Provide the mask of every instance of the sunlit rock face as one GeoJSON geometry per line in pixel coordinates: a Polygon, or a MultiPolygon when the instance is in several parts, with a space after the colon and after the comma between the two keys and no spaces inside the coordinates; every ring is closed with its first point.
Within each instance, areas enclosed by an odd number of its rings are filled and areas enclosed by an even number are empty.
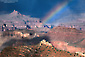
{"type": "Polygon", "coordinates": [[[57,50],[59,49],[57,49],[48,42],[47,42],[44,40],[42,40],[39,44],[35,45],[23,46],[15,46],[13,47],[11,46],[4,48],[0,54],[0,57],[84,57],[82,55],[74,54],[67,51],[57,50]],[[48,44],[49,44],[49,45],[48,46],[48,44]]]}
{"type": "Polygon", "coordinates": [[[35,31],[33,30],[22,29],[19,29],[15,30],[8,30],[3,32],[2,37],[10,37],[8,38],[15,37],[24,38],[31,39],[35,37],[36,35],[35,31]]]}
{"type": "Polygon", "coordinates": [[[0,32],[0,51],[4,48],[8,46],[17,46],[24,45],[28,45],[32,43],[32,41],[31,39],[34,39],[37,35],[37,34],[34,30],[20,29],[21,30],[18,29],[16,30],[9,30],[2,32],[0,32]],[[30,39],[31,41],[29,41],[30,39]]]}
{"type": "Polygon", "coordinates": [[[46,36],[48,36],[51,41],[51,42],[54,46],[59,49],[66,50],[71,52],[77,52],[77,51],[85,52],[85,32],[84,31],[81,31],[74,28],[60,27],[60,26],[59,27],[55,27],[46,34],[46,36]],[[71,49],[70,49],[71,46],[71,49]],[[72,50],[71,50],[72,49],[72,50]]]}
{"type": "Polygon", "coordinates": [[[39,43],[42,39],[46,39],[46,41],[49,40],[48,37],[44,36],[42,36],[46,33],[42,34],[44,33],[40,33],[36,31],[29,29],[18,29],[16,30],[11,30],[5,31],[1,33],[0,42],[0,51],[4,48],[8,46],[20,46],[29,45],[33,45],[34,43],[34,45],[39,43]]]}

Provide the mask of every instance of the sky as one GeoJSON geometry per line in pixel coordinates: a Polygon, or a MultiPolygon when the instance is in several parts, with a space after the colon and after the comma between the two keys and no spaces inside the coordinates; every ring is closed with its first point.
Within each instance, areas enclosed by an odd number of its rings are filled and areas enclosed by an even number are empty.
{"type": "Polygon", "coordinates": [[[48,15],[48,12],[49,14],[51,10],[56,7],[57,4],[57,6],[63,4],[61,3],[67,2],[68,4],[67,3],[66,8],[61,12],[60,10],[61,13],[57,15],[55,15],[55,17],[46,22],[49,23],[55,23],[56,21],[63,22],[59,20],[63,20],[64,22],[63,18],[64,20],[66,18],[65,22],[68,18],[75,19],[77,19],[74,17],[76,16],[74,15],[79,16],[83,13],[85,13],[85,0],[0,0],[0,16],[2,14],[9,13],[13,12],[15,10],[22,14],[26,15],[30,15],[31,17],[40,18],[41,20],[48,15]]]}

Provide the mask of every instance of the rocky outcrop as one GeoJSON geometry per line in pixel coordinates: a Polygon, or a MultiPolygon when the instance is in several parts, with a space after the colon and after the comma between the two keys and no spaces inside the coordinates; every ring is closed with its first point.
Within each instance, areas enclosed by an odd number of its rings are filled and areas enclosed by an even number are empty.
{"type": "Polygon", "coordinates": [[[74,28],[61,27],[61,26],[55,27],[51,30],[45,35],[49,37],[50,41],[56,48],[64,50],[63,49],[69,51],[69,52],[77,52],[77,51],[85,52],[85,32],[84,31],[81,31],[74,28]],[[72,47],[71,49],[69,48],[72,47]],[[71,50],[72,49],[72,50],[71,50]]]}
{"type": "MultiPolygon", "coordinates": [[[[11,46],[4,48],[0,54],[0,57],[80,57],[80,55],[71,53],[66,51],[59,50],[57,49],[48,42],[47,42],[44,40],[42,40],[39,44],[35,45],[23,46],[17,46],[13,47],[11,46]]],[[[82,55],[81,57],[83,57],[82,55]]]]}

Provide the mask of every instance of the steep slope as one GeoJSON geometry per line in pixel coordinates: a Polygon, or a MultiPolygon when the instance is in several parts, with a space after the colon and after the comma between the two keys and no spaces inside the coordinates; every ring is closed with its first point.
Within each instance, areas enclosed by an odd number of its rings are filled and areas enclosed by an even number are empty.
{"type": "Polygon", "coordinates": [[[50,37],[50,40],[56,40],[61,41],[65,41],[69,43],[76,43],[76,42],[81,40],[85,38],[85,32],[77,30],[78,29],[72,28],[60,27],[54,27],[53,29],[49,31],[46,35],[50,37]]]}
{"type": "Polygon", "coordinates": [[[62,49],[67,50],[71,52],[75,52],[80,51],[85,52],[85,42],[84,44],[85,36],[85,32],[84,31],[80,31],[74,28],[70,28],[58,26],[59,27],[55,27],[46,34],[46,36],[48,36],[50,40],[51,43],[55,46],[56,46],[56,48],[60,49],[64,50],[62,49]],[[75,48],[72,50],[70,48],[69,47],[75,48]],[[68,47],[68,48],[67,49],[67,47],[68,47]],[[76,50],[76,48],[77,48],[77,49],[76,50]],[[81,50],[81,48],[82,48],[82,49],[81,50]]]}
{"type": "Polygon", "coordinates": [[[10,47],[12,46],[4,48],[2,52],[0,53],[0,57],[83,57],[83,56],[76,54],[71,53],[66,51],[59,50],[54,47],[49,43],[44,40],[42,40],[39,44],[35,45],[24,46],[20,46],[10,47]]]}

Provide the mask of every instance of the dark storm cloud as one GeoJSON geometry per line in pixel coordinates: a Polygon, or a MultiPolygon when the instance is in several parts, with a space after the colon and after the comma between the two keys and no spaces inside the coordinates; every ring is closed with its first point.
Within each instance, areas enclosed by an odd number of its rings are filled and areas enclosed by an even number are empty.
{"type": "MultiPolygon", "coordinates": [[[[0,2],[0,14],[1,12],[1,11],[5,11],[6,13],[6,11],[11,13],[14,9],[15,10],[21,13],[22,14],[29,15],[33,17],[42,18],[45,16],[46,16],[47,13],[58,4],[64,3],[65,1],[70,2],[68,5],[68,7],[71,11],[73,14],[77,14],[84,13],[85,11],[85,6],[84,8],[85,0],[80,1],[82,0],[18,0],[18,2],[14,3],[6,3],[0,2]]],[[[4,1],[6,0],[2,0],[4,1]]],[[[10,1],[11,0],[9,0],[9,1],[10,1]]],[[[66,12],[67,12],[67,11],[66,10],[66,12]]]]}
{"type": "Polygon", "coordinates": [[[72,2],[68,5],[70,10],[71,10],[71,12],[77,15],[80,15],[81,13],[85,13],[85,0],[72,0],[72,2]]]}
{"type": "Polygon", "coordinates": [[[52,7],[53,9],[56,4],[62,3],[66,0],[20,0],[16,3],[4,3],[0,2],[0,11],[4,11],[11,12],[14,10],[18,11],[22,14],[30,15],[31,16],[40,18],[45,16],[47,12],[49,12],[50,9],[51,11],[52,7]]]}

